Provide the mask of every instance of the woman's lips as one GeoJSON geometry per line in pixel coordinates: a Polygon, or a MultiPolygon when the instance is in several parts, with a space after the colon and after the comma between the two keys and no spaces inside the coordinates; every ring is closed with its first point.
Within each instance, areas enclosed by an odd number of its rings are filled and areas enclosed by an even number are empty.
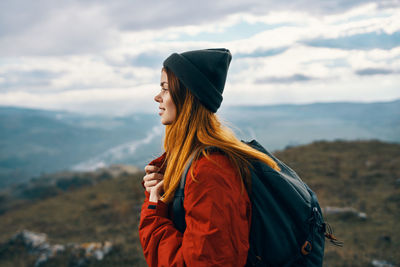
{"type": "Polygon", "coordinates": [[[165,110],[166,109],[160,108],[158,109],[160,110],[158,114],[161,115],[162,115],[165,110]]]}

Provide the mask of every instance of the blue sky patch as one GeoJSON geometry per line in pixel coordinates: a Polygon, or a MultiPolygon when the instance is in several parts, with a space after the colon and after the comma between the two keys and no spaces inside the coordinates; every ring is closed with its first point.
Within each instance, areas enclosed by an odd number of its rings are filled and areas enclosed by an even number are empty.
{"type": "Polygon", "coordinates": [[[400,31],[399,31],[392,34],[388,34],[383,32],[373,32],[369,33],[352,35],[352,36],[341,37],[334,39],[315,39],[304,41],[302,42],[309,46],[316,47],[320,47],[337,48],[347,50],[363,50],[380,49],[389,50],[395,47],[400,46],[400,31]]]}
{"type": "Polygon", "coordinates": [[[250,58],[265,57],[274,56],[282,53],[286,51],[289,47],[280,47],[276,48],[268,49],[265,50],[261,49],[257,49],[256,51],[248,53],[238,53],[234,56],[237,58],[250,58]]]}
{"type": "Polygon", "coordinates": [[[394,71],[389,69],[379,68],[364,68],[366,69],[361,69],[356,71],[356,74],[362,76],[379,75],[386,75],[394,73],[394,71]]]}
{"type": "Polygon", "coordinates": [[[129,62],[129,65],[140,67],[147,67],[152,68],[159,67],[161,70],[163,60],[165,59],[165,55],[161,55],[160,53],[154,52],[145,52],[147,53],[142,53],[136,56],[132,57],[127,57],[127,61],[129,62]]]}

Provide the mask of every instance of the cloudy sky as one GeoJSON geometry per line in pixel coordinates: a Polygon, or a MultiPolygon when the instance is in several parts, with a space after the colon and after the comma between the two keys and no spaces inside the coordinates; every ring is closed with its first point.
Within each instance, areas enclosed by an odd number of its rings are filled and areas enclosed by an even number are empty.
{"type": "Polygon", "coordinates": [[[62,110],[89,113],[120,115],[135,112],[157,112],[157,105],[152,99],[159,89],[160,70],[164,59],[172,53],[204,48],[223,47],[230,49],[233,56],[224,93],[223,105],[301,103],[344,101],[373,102],[400,99],[400,0],[365,1],[361,0],[339,0],[257,1],[253,0],[155,1],[115,0],[111,1],[79,0],[1,0],[0,5],[0,105],[62,110]]]}

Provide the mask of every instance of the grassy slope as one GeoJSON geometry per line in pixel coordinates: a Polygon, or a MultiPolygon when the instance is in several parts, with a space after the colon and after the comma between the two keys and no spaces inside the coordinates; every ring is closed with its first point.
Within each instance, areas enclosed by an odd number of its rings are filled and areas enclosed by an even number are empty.
{"type": "MultiPolygon", "coordinates": [[[[85,242],[110,241],[119,245],[119,249],[109,259],[117,266],[145,266],[138,238],[138,217],[142,200],[143,192],[141,184],[142,175],[133,176],[127,176],[117,179],[104,181],[93,187],[89,187],[44,200],[14,211],[8,212],[0,217],[0,229],[8,229],[0,232],[0,239],[3,243],[15,232],[24,229],[39,232],[44,232],[48,234],[49,241],[53,244],[65,244],[69,242],[81,243],[85,242]]],[[[19,262],[20,266],[25,266],[26,262],[18,257],[8,260],[19,262]]],[[[60,266],[58,262],[54,262],[51,266],[60,266]]],[[[105,260],[103,266],[111,266],[105,260]]],[[[0,261],[0,265],[6,265],[6,262],[0,261]]]]}
{"type": "Polygon", "coordinates": [[[326,220],[333,226],[335,235],[345,242],[344,248],[339,249],[326,243],[326,253],[324,266],[368,266],[372,259],[383,259],[400,264],[400,234],[397,230],[400,217],[400,185],[398,181],[400,177],[400,145],[384,143],[378,141],[362,142],[337,142],[318,142],[305,146],[291,148],[275,154],[281,159],[288,163],[317,194],[321,207],[330,206],[350,206],[367,213],[368,219],[364,221],[353,218],[346,218],[334,216],[325,216],[326,220]]]}
{"type": "MultiPolygon", "coordinates": [[[[339,248],[326,244],[325,266],[367,266],[372,259],[382,259],[400,264],[400,235],[397,223],[400,219],[400,186],[397,181],[400,177],[400,145],[383,143],[377,141],[363,142],[318,142],[304,146],[290,148],[274,153],[282,160],[294,169],[310,186],[317,193],[321,206],[351,206],[367,213],[368,218],[365,222],[354,218],[335,217],[331,216],[325,218],[333,226],[335,233],[345,244],[344,248],[339,248]]],[[[51,243],[85,242],[109,240],[118,244],[118,249],[100,264],[93,263],[93,266],[145,266],[137,233],[138,215],[143,195],[141,185],[142,173],[134,177],[127,176],[117,179],[104,181],[92,187],[87,187],[28,205],[0,216],[0,243],[8,240],[16,231],[24,229],[47,233],[51,243]]],[[[24,266],[34,259],[27,254],[9,254],[1,260],[0,252],[0,266],[24,266]]],[[[47,266],[63,266],[60,262],[67,262],[66,257],[52,262],[47,266]]]]}

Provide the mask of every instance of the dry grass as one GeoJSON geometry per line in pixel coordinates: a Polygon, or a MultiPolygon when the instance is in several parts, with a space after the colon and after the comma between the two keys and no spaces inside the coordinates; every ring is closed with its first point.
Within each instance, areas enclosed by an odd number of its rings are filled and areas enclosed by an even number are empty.
{"type": "MultiPolygon", "coordinates": [[[[347,142],[343,141],[327,142],[320,141],[309,145],[290,148],[274,153],[282,160],[294,169],[311,188],[317,193],[321,206],[350,206],[367,213],[368,217],[365,221],[350,217],[329,216],[325,219],[333,226],[335,233],[344,243],[343,249],[326,244],[324,266],[369,266],[373,259],[386,260],[395,264],[400,264],[400,236],[397,223],[400,219],[400,145],[384,143],[377,141],[363,141],[347,142]]],[[[81,243],[86,242],[110,241],[116,244],[117,248],[101,262],[91,262],[89,266],[145,266],[137,231],[140,206],[143,199],[143,190],[140,183],[143,173],[135,176],[124,176],[117,179],[105,180],[93,186],[85,187],[11,210],[0,216],[0,242],[5,242],[16,232],[24,229],[47,233],[51,243],[65,244],[69,242],[81,243]]],[[[25,266],[33,263],[34,257],[18,250],[13,253],[5,253],[0,250],[0,266],[25,266]]],[[[68,266],[69,256],[65,255],[49,262],[46,266],[68,266]]]]}

